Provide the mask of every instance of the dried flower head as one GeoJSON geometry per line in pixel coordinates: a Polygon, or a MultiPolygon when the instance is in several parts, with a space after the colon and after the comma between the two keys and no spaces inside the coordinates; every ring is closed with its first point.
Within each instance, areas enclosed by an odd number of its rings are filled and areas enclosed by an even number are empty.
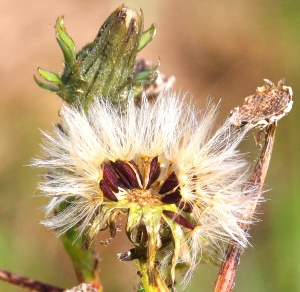
{"type": "Polygon", "coordinates": [[[247,235],[240,226],[242,215],[252,199],[242,188],[247,181],[248,166],[237,147],[245,135],[245,130],[231,126],[228,119],[213,133],[217,107],[210,104],[203,114],[197,113],[191,104],[170,91],[162,91],[154,103],[150,104],[144,95],[140,108],[136,107],[132,99],[127,102],[126,110],[122,112],[103,99],[95,99],[87,111],[70,106],[64,105],[61,111],[61,125],[56,126],[53,133],[44,133],[43,151],[46,159],[38,159],[33,162],[34,166],[47,168],[48,172],[39,187],[42,192],[51,199],[45,210],[48,219],[43,222],[47,227],[56,229],[60,235],[75,225],[84,237],[88,248],[99,231],[108,226],[112,239],[116,233],[116,221],[120,213],[127,214],[126,233],[135,247],[128,252],[119,255],[120,260],[146,259],[149,282],[153,281],[153,270],[157,271],[160,263],[163,268],[168,264],[169,270],[169,283],[174,284],[176,263],[186,263],[189,268],[185,278],[185,284],[189,279],[203,253],[216,254],[224,249],[224,245],[232,238],[243,247],[247,245],[247,235]],[[52,216],[53,210],[57,210],[64,203],[64,209],[52,216]]]}

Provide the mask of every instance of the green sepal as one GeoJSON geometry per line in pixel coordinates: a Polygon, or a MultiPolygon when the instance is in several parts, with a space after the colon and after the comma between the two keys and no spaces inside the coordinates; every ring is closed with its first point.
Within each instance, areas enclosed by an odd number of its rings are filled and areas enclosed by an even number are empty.
{"type": "Polygon", "coordinates": [[[146,71],[143,71],[136,74],[131,81],[132,84],[148,84],[153,83],[156,79],[158,75],[157,72],[158,67],[159,69],[160,64],[160,60],[158,57],[158,62],[156,66],[150,70],[146,71]]]}
{"type": "Polygon", "coordinates": [[[62,16],[57,19],[57,21],[55,26],[56,32],[56,38],[63,52],[66,66],[70,66],[76,58],[76,51],[74,42],[70,36],[68,34],[65,28],[63,23],[64,17],[62,16]]]}
{"type": "Polygon", "coordinates": [[[152,24],[150,28],[148,30],[144,31],[142,35],[141,36],[138,47],[138,51],[140,51],[152,40],[156,33],[156,25],[154,24],[152,24]]]}
{"type": "Polygon", "coordinates": [[[46,71],[40,68],[38,68],[38,71],[41,77],[43,77],[46,81],[62,85],[63,83],[59,76],[55,73],[50,71],[46,71]]]}
{"type": "Polygon", "coordinates": [[[152,70],[148,71],[140,72],[135,75],[132,80],[132,84],[147,84],[151,83],[155,81],[157,77],[157,73],[156,70],[152,70]]]}
{"type": "Polygon", "coordinates": [[[65,66],[71,66],[72,62],[73,62],[72,55],[70,50],[61,39],[57,38],[56,38],[58,43],[62,50],[64,57],[64,62],[65,66]]]}
{"type": "Polygon", "coordinates": [[[38,86],[44,89],[57,93],[59,89],[56,87],[52,85],[44,83],[39,80],[34,76],[34,79],[38,86]]]}

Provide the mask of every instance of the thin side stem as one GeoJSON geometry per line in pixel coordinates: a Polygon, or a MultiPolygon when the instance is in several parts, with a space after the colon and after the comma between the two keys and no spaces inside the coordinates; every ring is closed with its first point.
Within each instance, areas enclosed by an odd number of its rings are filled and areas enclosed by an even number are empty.
{"type": "MultiPolygon", "coordinates": [[[[253,174],[250,180],[250,185],[256,185],[259,187],[255,193],[249,194],[255,198],[254,203],[249,206],[248,210],[243,218],[247,221],[252,218],[256,208],[258,202],[261,196],[262,190],[271,158],[274,143],[276,127],[278,124],[274,123],[267,127],[265,138],[265,143],[260,156],[255,167],[253,174]]],[[[236,242],[232,240],[229,244],[226,253],[225,261],[222,264],[219,270],[217,278],[215,284],[213,292],[231,292],[234,285],[234,280],[238,264],[240,260],[240,256],[244,249],[236,242]]],[[[243,224],[242,227],[245,231],[249,230],[249,224],[243,224]]]]}
{"type": "Polygon", "coordinates": [[[34,280],[30,278],[26,278],[16,274],[0,269],[0,280],[2,280],[8,282],[17,286],[21,288],[30,289],[28,290],[39,292],[63,292],[65,289],[39,282],[34,280]]]}

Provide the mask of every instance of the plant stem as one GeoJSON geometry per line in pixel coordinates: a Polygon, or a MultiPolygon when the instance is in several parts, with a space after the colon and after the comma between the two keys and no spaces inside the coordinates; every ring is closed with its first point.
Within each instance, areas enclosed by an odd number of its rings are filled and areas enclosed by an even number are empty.
{"type": "Polygon", "coordinates": [[[143,290],[139,290],[139,291],[156,292],[168,292],[169,290],[158,272],[159,271],[154,270],[153,280],[154,279],[153,283],[152,284],[149,278],[147,266],[147,261],[146,261],[142,259],[139,259],[136,261],[138,270],[140,272],[141,280],[141,284],[143,288],[143,290]]]}
{"type": "Polygon", "coordinates": [[[86,251],[82,246],[82,242],[79,240],[76,241],[77,232],[75,227],[73,227],[60,237],[66,251],[70,257],[79,283],[87,283],[92,285],[99,292],[101,292],[103,289],[98,272],[98,255],[94,251],[92,247],[86,251]]]}
{"type": "Polygon", "coordinates": [[[63,292],[65,289],[54,286],[39,282],[30,278],[26,278],[10,272],[0,269],[0,280],[2,280],[15,285],[21,288],[30,289],[28,290],[39,292],[63,292]]]}
{"type": "MultiPolygon", "coordinates": [[[[261,196],[262,191],[272,153],[274,142],[277,123],[276,122],[267,126],[265,137],[265,143],[260,156],[255,167],[253,174],[249,182],[249,185],[257,185],[258,187],[256,191],[248,195],[252,195],[254,199],[254,203],[249,206],[248,210],[243,218],[245,222],[249,221],[252,217],[255,211],[258,202],[261,196]]],[[[225,261],[222,264],[219,270],[217,279],[216,280],[213,292],[231,292],[234,285],[234,280],[241,253],[243,252],[243,248],[236,242],[232,240],[229,244],[226,253],[225,261]]],[[[242,224],[242,228],[246,231],[250,230],[249,229],[249,224],[242,224]]]]}

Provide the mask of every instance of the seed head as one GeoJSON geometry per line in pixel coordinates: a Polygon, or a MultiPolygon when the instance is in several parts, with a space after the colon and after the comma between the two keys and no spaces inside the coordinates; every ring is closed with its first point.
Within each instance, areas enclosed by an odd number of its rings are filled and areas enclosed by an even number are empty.
{"type": "Polygon", "coordinates": [[[87,110],[64,105],[61,111],[61,124],[55,127],[53,133],[44,133],[43,151],[46,158],[33,161],[34,166],[47,168],[48,172],[39,187],[43,194],[51,198],[50,202],[45,208],[47,219],[43,222],[47,227],[57,230],[59,235],[74,226],[85,239],[85,243],[88,248],[97,233],[105,227],[109,228],[112,238],[116,235],[118,214],[127,214],[126,230],[127,236],[134,246],[132,250],[119,255],[120,260],[146,259],[149,278],[151,282],[154,269],[169,267],[169,284],[173,285],[175,277],[175,268],[178,263],[184,263],[189,267],[183,283],[187,283],[203,252],[209,255],[220,254],[225,244],[232,238],[244,248],[247,243],[247,235],[240,226],[242,216],[247,206],[252,203],[252,198],[246,194],[252,189],[242,190],[248,178],[248,165],[236,148],[245,135],[245,130],[231,126],[228,119],[214,132],[216,112],[216,105],[210,104],[203,114],[196,112],[192,105],[170,91],[162,91],[154,103],[150,104],[144,95],[140,108],[136,108],[133,99],[129,99],[125,111],[121,111],[103,98],[96,98],[87,110]],[[50,215],[64,203],[66,207],[54,215],[50,215]]]}

